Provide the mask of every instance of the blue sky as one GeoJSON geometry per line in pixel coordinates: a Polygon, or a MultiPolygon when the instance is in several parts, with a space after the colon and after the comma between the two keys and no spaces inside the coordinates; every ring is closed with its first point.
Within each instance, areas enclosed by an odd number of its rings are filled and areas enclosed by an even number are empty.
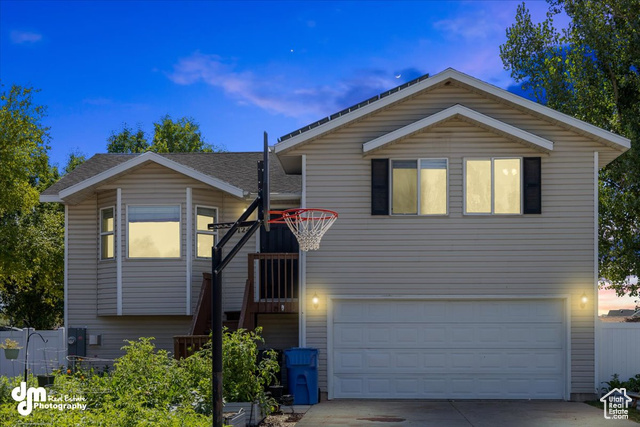
{"type": "MultiPolygon", "coordinates": [[[[505,41],[505,29],[514,21],[518,1],[300,2],[273,2],[74,1],[0,1],[0,79],[4,85],[16,84],[41,89],[35,100],[49,108],[45,124],[51,127],[51,159],[62,167],[71,151],[78,150],[89,156],[106,150],[106,138],[126,122],[131,126],[139,124],[151,135],[152,123],[168,112],[174,118],[188,116],[199,122],[206,141],[233,151],[260,151],[263,131],[268,131],[272,145],[277,138],[300,127],[426,73],[435,74],[450,66],[503,88],[515,88],[499,57],[499,45],[505,41]]],[[[545,18],[546,1],[526,2],[536,22],[545,18]]]]}

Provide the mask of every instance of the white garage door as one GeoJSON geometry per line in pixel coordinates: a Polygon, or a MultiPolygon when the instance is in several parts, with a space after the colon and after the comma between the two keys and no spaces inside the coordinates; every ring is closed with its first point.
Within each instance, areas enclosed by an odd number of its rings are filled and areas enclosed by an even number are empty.
{"type": "Polygon", "coordinates": [[[563,399],[566,380],[566,348],[564,302],[558,299],[460,301],[444,300],[417,301],[413,300],[346,300],[334,300],[329,350],[330,354],[329,371],[333,398],[405,398],[528,399],[563,399]]]}

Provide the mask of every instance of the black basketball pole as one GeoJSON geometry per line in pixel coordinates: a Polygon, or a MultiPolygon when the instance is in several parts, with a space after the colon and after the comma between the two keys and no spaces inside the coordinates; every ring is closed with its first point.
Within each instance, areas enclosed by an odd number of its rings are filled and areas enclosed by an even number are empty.
{"type": "Polygon", "coordinates": [[[212,249],[211,308],[212,350],[212,423],[213,427],[223,427],[223,372],[222,349],[223,333],[222,310],[222,271],[251,237],[265,222],[265,216],[268,220],[269,189],[268,176],[269,161],[268,155],[267,135],[265,131],[264,138],[265,152],[263,161],[258,161],[258,196],[241,216],[231,227],[212,249]],[[240,227],[250,226],[245,234],[223,259],[222,254],[222,249],[240,227]],[[251,222],[245,221],[257,208],[258,212],[258,220],[251,222]]]}
{"type": "Polygon", "coordinates": [[[213,427],[223,427],[222,375],[223,368],[222,359],[222,337],[223,333],[222,318],[222,275],[219,269],[222,259],[222,247],[214,246],[212,249],[212,279],[211,283],[212,287],[211,297],[212,329],[212,393],[213,427]]]}

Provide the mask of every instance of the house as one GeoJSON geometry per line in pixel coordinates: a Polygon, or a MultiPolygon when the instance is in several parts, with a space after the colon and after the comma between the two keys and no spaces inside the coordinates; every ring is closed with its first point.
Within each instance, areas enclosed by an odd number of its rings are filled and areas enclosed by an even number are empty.
{"type": "Polygon", "coordinates": [[[636,310],[632,309],[618,309],[614,310],[609,310],[607,317],[628,317],[633,316],[636,312],[636,310]]]}
{"type": "MultiPolygon", "coordinates": [[[[252,308],[269,333],[266,341],[319,348],[319,387],[330,398],[544,399],[585,400],[596,395],[594,324],[597,311],[597,172],[630,147],[629,140],[522,98],[450,68],[434,76],[419,78],[282,137],[274,147],[278,177],[273,179],[272,194],[280,205],[335,209],[341,216],[324,237],[319,251],[303,252],[296,258],[296,295],[293,313],[268,314],[252,308]]],[[[236,182],[235,169],[245,166],[211,155],[157,155],[148,153],[117,160],[117,156],[97,156],[44,193],[41,200],[64,202],[67,210],[67,324],[104,334],[103,345],[91,352],[113,356],[123,337],[152,334],[170,349],[170,336],[186,333],[194,312],[199,310],[197,281],[208,265],[197,257],[197,206],[219,209],[217,214],[232,222],[247,205],[255,185],[236,182]],[[130,225],[146,215],[174,223],[173,259],[135,259],[130,225]],[[105,246],[114,252],[115,259],[99,260],[105,246]],[[175,206],[148,212],[135,206],[175,206]],[[111,234],[120,245],[110,249],[111,234]]],[[[249,252],[277,239],[264,234],[248,244],[224,274],[224,310],[232,312],[271,296],[257,290],[270,275],[254,271],[267,268],[249,252]]]]}
{"type": "MultiPolygon", "coordinates": [[[[204,273],[211,273],[211,245],[219,232],[208,230],[208,223],[235,221],[256,196],[258,175],[256,166],[263,153],[191,153],[97,154],[41,194],[41,201],[65,203],[65,325],[87,329],[88,336],[100,336],[100,344],[87,346],[86,355],[112,360],[122,354],[123,340],[147,336],[155,337],[157,347],[173,351],[173,336],[191,333],[204,273]]],[[[247,276],[247,253],[260,252],[259,237],[254,238],[226,269],[224,275],[224,307],[231,317],[241,310],[247,276]]],[[[272,207],[279,209],[299,206],[301,176],[285,175],[277,161],[272,161],[272,207]]],[[[269,341],[277,348],[296,346],[298,339],[297,314],[279,313],[261,322],[267,332],[271,331],[273,322],[278,321],[280,331],[269,341]]],[[[287,243],[286,238],[273,242],[263,239],[263,251],[274,252],[287,243]]]]}

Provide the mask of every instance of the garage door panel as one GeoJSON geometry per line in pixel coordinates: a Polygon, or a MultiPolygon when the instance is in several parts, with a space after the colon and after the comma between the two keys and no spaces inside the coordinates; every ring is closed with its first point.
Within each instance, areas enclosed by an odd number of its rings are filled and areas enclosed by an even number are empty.
{"type": "Polygon", "coordinates": [[[504,373],[545,374],[562,375],[564,361],[562,352],[544,350],[510,351],[484,350],[479,349],[459,351],[442,349],[434,350],[415,349],[411,351],[405,350],[383,349],[334,350],[333,370],[335,374],[350,373],[360,373],[387,374],[391,372],[400,373],[440,373],[444,370],[453,373],[467,373],[500,374],[504,373]]]}
{"type": "Polygon", "coordinates": [[[399,375],[392,378],[373,375],[360,375],[347,374],[336,376],[334,387],[334,398],[360,398],[364,396],[372,398],[402,398],[435,399],[451,398],[466,399],[562,399],[562,378],[549,376],[536,378],[505,378],[497,379],[481,374],[458,376],[435,374],[428,377],[412,375],[399,375]]]}
{"type": "Polygon", "coordinates": [[[399,349],[408,348],[440,348],[444,346],[448,348],[474,348],[487,345],[503,348],[528,348],[532,349],[547,348],[563,348],[562,341],[564,334],[564,327],[562,323],[539,325],[526,324],[514,325],[497,324],[449,325],[445,324],[427,325],[414,323],[408,324],[395,324],[382,326],[378,323],[361,323],[334,323],[334,342],[341,348],[386,348],[391,347],[399,349]]]}
{"type": "Polygon", "coordinates": [[[337,398],[438,398],[563,399],[566,380],[566,330],[563,300],[535,300],[463,301],[347,300],[334,302],[332,332],[332,395],[337,398]]]}
{"type": "Polygon", "coordinates": [[[334,309],[333,320],[340,322],[380,322],[384,318],[386,322],[393,323],[418,322],[465,323],[468,318],[474,318],[477,323],[490,323],[494,322],[543,323],[564,322],[563,300],[516,300],[488,302],[490,301],[465,301],[402,301],[402,306],[389,306],[388,300],[352,301],[343,300],[334,309]]]}

